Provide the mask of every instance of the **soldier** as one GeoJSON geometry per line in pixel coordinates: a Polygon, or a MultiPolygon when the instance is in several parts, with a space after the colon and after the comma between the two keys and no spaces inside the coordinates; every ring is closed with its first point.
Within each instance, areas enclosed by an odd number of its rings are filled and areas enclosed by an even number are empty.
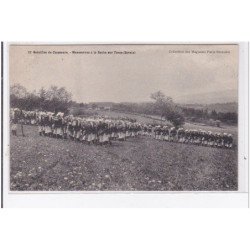
{"type": "Polygon", "coordinates": [[[153,126],[152,125],[148,125],[147,132],[147,134],[148,136],[153,138],[154,136],[153,126]]]}
{"type": "Polygon", "coordinates": [[[136,127],[136,136],[138,136],[142,135],[142,134],[143,130],[142,132],[143,128],[142,124],[140,124],[138,123],[136,127]]]}
{"type": "Polygon", "coordinates": [[[100,121],[98,127],[98,132],[99,144],[102,145],[103,145],[104,139],[105,125],[105,123],[100,121]]]}
{"type": "Polygon", "coordinates": [[[232,134],[228,134],[227,143],[228,144],[228,148],[232,148],[233,146],[233,138],[232,134]]]}
{"type": "Polygon", "coordinates": [[[81,130],[81,134],[80,141],[82,142],[86,142],[87,141],[86,128],[86,122],[83,118],[80,125],[81,130]]]}
{"type": "Polygon", "coordinates": [[[87,140],[90,145],[92,143],[93,144],[96,138],[95,136],[95,132],[94,123],[93,121],[89,121],[88,128],[88,138],[87,140]]]}
{"type": "Polygon", "coordinates": [[[196,130],[192,129],[190,131],[190,143],[193,144],[195,143],[195,136],[196,130]]]}
{"type": "Polygon", "coordinates": [[[15,121],[13,119],[11,126],[11,132],[13,136],[17,136],[17,125],[15,121]]]}
{"type": "Polygon", "coordinates": [[[177,131],[177,138],[178,142],[183,143],[184,143],[184,133],[185,133],[183,128],[179,128],[177,131]]]}
{"type": "Polygon", "coordinates": [[[169,136],[169,141],[173,142],[177,141],[176,140],[177,131],[175,127],[171,127],[170,129],[169,136]]]}
{"type": "Polygon", "coordinates": [[[98,125],[99,121],[95,121],[95,119],[92,124],[93,139],[93,144],[98,144],[99,139],[98,136],[99,131],[98,130],[98,125]]]}
{"type": "Polygon", "coordinates": [[[126,139],[130,137],[132,137],[132,129],[133,131],[132,124],[130,123],[125,126],[126,127],[125,136],[126,139]]]}
{"type": "Polygon", "coordinates": [[[208,144],[208,137],[209,137],[207,132],[206,131],[202,131],[201,134],[201,145],[203,146],[207,146],[208,144]]]}
{"type": "Polygon", "coordinates": [[[202,143],[203,133],[201,129],[200,128],[197,132],[196,130],[196,145],[200,146],[202,143]]]}
{"type": "Polygon", "coordinates": [[[63,139],[67,139],[67,126],[68,120],[67,119],[69,118],[65,117],[63,118],[62,119],[62,125],[63,135],[63,139]]]}
{"type": "Polygon", "coordinates": [[[216,146],[215,145],[215,135],[210,131],[208,131],[208,145],[212,147],[216,146]]]}
{"type": "Polygon", "coordinates": [[[103,144],[111,144],[110,137],[110,132],[109,125],[106,121],[106,124],[104,121],[103,132],[103,144]]]}
{"type": "Polygon", "coordinates": [[[159,125],[157,125],[154,130],[155,134],[155,139],[158,140],[160,139],[161,130],[161,126],[159,125]]]}
{"type": "Polygon", "coordinates": [[[32,111],[30,115],[31,121],[31,125],[36,125],[36,112],[32,111]]]}
{"type": "Polygon", "coordinates": [[[46,113],[44,116],[44,135],[47,136],[52,137],[53,135],[52,130],[52,126],[53,122],[52,119],[53,113],[46,113]]]}
{"type": "Polygon", "coordinates": [[[217,147],[218,147],[219,141],[219,133],[215,133],[214,136],[214,145],[212,146],[217,147]]]}
{"type": "Polygon", "coordinates": [[[126,129],[126,126],[124,122],[120,122],[118,126],[118,140],[123,141],[127,140],[126,139],[125,133],[126,129]]]}
{"type": "Polygon", "coordinates": [[[53,122],[54,126],[54,130],[53,133],[55,138],[62,138],[63,133],[62,132],[62,117],[59,115],[61,114],[54,116],[53,122]]]}
{"type": "Polygon", "coordinates": [[[199,132],[197,130],[193,130],[192,133],[193,144],[198,145],[199,143],[199,132]]]}
{"type": "Polygon", "coordinates": [[[187,128],[184,132],[184,143],[189,143],[190,136],[190,132],[187,128]]]}
{"type": "Polygon", "coordinates": [[[43,112],[40,112],[37,116],[38,131],[40,136],[42,136],[44,133],[44,117],[43,112]]]}
{"type": "Polygon", "coordinates": [[[221,133],[218,133],[218,147],[221,148],[223,147],[223,139],[221,138],[223,138],[221,133]]]}
{"type": "Polygon", "coordinates": [[[131,137],[133,137],[131,138],[135,137],[135,133],[136,129],[135,131],[135,125],[134,124],[130,124],[131,137]]]}
{"type": "Polygon", "coordinates": [[[163,126],[162,129],[162,140],[167,141],[168,141],[169,137],[169,135],[168,126],[163,126]]]}
{"type": "Polygon", "coordinates": [[[81,134],[81,119],[78,118],[76,121],[76,124],[74,128],[74,140],[78,142],[80,142],[81,134]]]}
{"type": "Polygon", "coordinates": [[[67,126],[67,132],[68,136],[72,141],[74,138],[74,128],[72,124],[73,120],[72,122],[72,117],[69,117],[69,120],[67,126]]]}
{"type": "Polygon", "coordinates": [[[110,139],[112,140],[116,140],[117,136],[117,124],[113,122],[110,124],[110,129],[111,135],[110,139]]]}

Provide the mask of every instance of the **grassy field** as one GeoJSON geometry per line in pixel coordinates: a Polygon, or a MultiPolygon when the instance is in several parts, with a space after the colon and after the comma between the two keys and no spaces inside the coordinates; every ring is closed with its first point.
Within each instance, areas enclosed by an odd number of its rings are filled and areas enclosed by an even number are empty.
{"type": "Polygon", "coordinates": [[[20,127],[18,137],[11,136],[10,153],[10,163],[11,167],[10,176],[10,187],[11,191],[94,191],[135,191],[133,190],[142,191],[187,191],[195,190],[199,191],[224,190],[237,190],[237,150],[220,149],[159,141],[146,137],[130,139],[124,142],[120,142],[114,141],[112,146],[103,146],[87,145],[66,140],[41,137],[38,134],[36,126],[24,126],[25,137],[20,137],[20,127]]]}

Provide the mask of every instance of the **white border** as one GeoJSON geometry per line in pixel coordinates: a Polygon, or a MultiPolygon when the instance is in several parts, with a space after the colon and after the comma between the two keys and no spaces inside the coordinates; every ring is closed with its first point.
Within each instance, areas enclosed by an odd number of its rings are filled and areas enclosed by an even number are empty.
{"type": "Polygon", "coordinates": [[[239,43],[239,60],[238,93],[238,142],[238,182],[239,180],[238,187],[238,191],[242,192],[249,191],[249,179],[248,181],[249,175],[249,161],[248,156],[249,142],[248,137],[249,139],[249,128],[248,124],[249,118],[249,87],[248,83],[249,71],[248,73],[249,67],[249,57],[248,59],[249,53],[249,43],[239,43]]]}
{"type": "MultiPolygon", "coordinates": [[[[239,138],[238,167],[238,173],[239,182],[238,187],[238,192],[132,192],[50,192],[24,192],[20,193],[14,192],[9,192],[9,126],[9,122],[4,123],[4,201],[4,207],[248,207],[248,145],[248,78],[248,43],[237,43],[239,46],[239,82],[238,87],[239,99],[239,129],[238,134],[239,138]]],[[[9,120],[9,95],[8,68],[9,44],[49,44],[47,43],[13,43],[4,43],[4,122],[9,120]]],[[[175,43],[178,44],[214,44],[216,43],[188,43],[175,43]]],[[[83,43],[52,43],[53,44],[85,44],[83,43]]],[[[151,44],[149,43],[136,43],[139,44],[151,44]]],[[[216,44],[224,44],[220,42],[216,44]]],[[[168,44],[166,43],[158,43],[161,44],[168,44]]]]}

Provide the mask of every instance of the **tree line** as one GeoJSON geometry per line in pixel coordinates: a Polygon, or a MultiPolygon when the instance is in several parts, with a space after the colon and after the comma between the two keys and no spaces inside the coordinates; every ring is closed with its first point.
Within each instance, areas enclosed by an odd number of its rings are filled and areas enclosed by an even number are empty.
{"type": "Polygon", "coordinates": [[[11,107],[19,108],[25,110],[34,110],[36,109],[40,110],[44,110],[54,112],[63,112],[67,113],[69,108],[72,104],[72,94],[63,87],[52,86],[47,89],[42,88],[38,91],[29,92],[25,87],[19,84],[14,85],[10,86],[10,103],[11,107]]]}
{"type": "Polygon", "coordinates": [[[206,109],[199,109],[183,107],[182,108],[183,113],[186,118],[186,119],[198,122],[201,122],[205,120],[217,120],[222,122],[225,123],[234,125],[237,124],[238,120],[238,114],[235,112],[218,112],[215,110],[209,111],[206,109]]]}
{"type": "MultiPolygon", "coordinates": [[[[206,109],[198,109],[187,107],[183,107],[174,103],[173,99],[160,91],[151,94],[152,102],[138,103],[112,103],[112,109],[122,112],[144,114],[146,115],[157,116],[172,123],[176,128],[184,124],[186,120],[194,122],[202,122],[210,120],[218,120],[224,123],[233,124],[237,124],[238,116],[236,112],[216,112],[215,110],[209,111],[206,109]]],[[[37,91],[30,92],[23,86],[19,84],[15,84],[10,87],[10,103],[11,107],[16,107],[25,110],[44,110],[54,112],[63,112],[67,114],[72,107],[86,109],[90,107],[94,109],[96,105],[94,103],[90,104],[73,102],[72,98],[72,94],[63,87],[52,86],[46,89],[45,88],[41,88],[37,91]]]]}

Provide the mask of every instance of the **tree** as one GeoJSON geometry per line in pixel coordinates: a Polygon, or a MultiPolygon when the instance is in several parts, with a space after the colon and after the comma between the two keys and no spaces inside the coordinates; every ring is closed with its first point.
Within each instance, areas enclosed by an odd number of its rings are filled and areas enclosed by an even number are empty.
{"type": "Polygon", "coordinates": [[[184,116],[180,108],[176,105],[172,105],[169,110],[165,117],[166,117],[166,119],[173,123],[174,126],[178,128],[179,127],[184,124],[185,120],[184,116]]]}
{"type": "Polygon", "coordinates": [[[211,115],[210,115],[212,119],[216,120],[218,117],[218,115],[216,111],[214,110],[212,110],[211,113],[211,115]]]}
{"type": "Polygon", "coordinates": [[[165,96],[165,94],[163,92],[159,91],[156,92],[151,94],[151,98],[158,102],[170,102],[172,103],[173,101],[171,97],[165,96]]]}
{"type": "Polygon", "coordinates": [[[30,100],[29,96],[30,94],[27,90],[26,88],[19,84],[15,84],[10,86],[10,103],[11,107],[17,107],[21,109],[26,109],[28,105],[27,101],[28,99],[30,100]]]}
{"type": "Polygon", "coordinates": [[[95,109],[99,106],[95,103],[92,103],[91,106],[92,109],[95,109]]]}
{"type": "Polygon", "coordinates": [[[45,100],[46,98],[46,90],[42,87],[38,92],[38,94],[41,100],[45,100]]]}
{"type": "Polygon", "coordinates": [[[46,110],[48,110],[54,112],[59,112],[59,111],[63,112],[67,112],[70,105],[71,99],[72,101],[72,96],[70,92],[69,92],[63,87],[60,88],[56,86],[51,86],[48,90],[44,91],[42,88],[40,91],[40,98],[44,98],[43,108],[46,110]]]}
{"type": "Polygon", "coordinates": [[[59,88],[59,87],[52,85],[45,93],[45,99],[50,101],[55,100],[66,103],[71,101],[72,95],[63,87],[59,88]]]}
{"type": "Polygon", "coordinates": [[[157,114],[161,116],[161,119],[164,118],[167,120],[168,120],[173,123],[174,127],[178,127],[185,123],[184,122],[185,120],[181,109],[175,104],[174,103],[171,97],[166,96],[165,94],[160,91],[158,91],[156,92],[151,94],[151,98],[155,101],[154,104],[154,110],[155,114],[157,114]]]}
{"type": "Polygon", "coordinates": [[[167,115],[173,102],[172,98],[170,97],[165,96],[161,91],[157,91],[157,92],[151,94],[151,98],[155,101],[154,105],[154,109],[155,113],[161,116],[161,120],[164,116],[166,118],[167,115]]]}
{"type": "Polygon", "coordinates": [[[21,98],[26,98],[28,96],[28,92],[26,88],[19,84],[13,84],[15,85],[11,85],[10,88],[10,96],[12,96],[20,99],[21,98]]]}

